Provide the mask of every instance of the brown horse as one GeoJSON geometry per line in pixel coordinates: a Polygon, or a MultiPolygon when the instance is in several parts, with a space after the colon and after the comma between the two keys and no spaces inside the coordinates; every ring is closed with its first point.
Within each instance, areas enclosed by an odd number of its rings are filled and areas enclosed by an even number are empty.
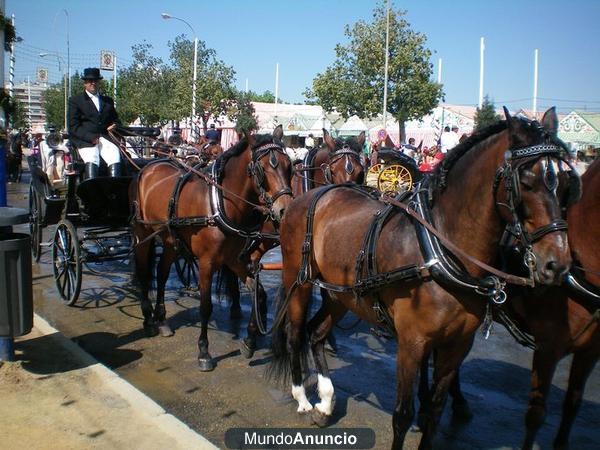
{"type": "Polygon", "coordinates": [[[365,167],[362,158],[362,150],[365,140],[365,133],[363,132],[356,138],[352,137],[344,139],[333,139],[327,131],[323,128],[324,144],[321,148],[315,149],[307,154],[303,162],[295,165],[295,171],[292,181],[292,187],[295,197],[316,187],[331,184],[342,184],[350,181],[361,185],[364,181],[365,167]]]}
{"type": "MultiPolygon", "coordinates": [[[[266,215],[278,222],[291,199],[290,179],[291,175],[291,162],[281,147],[282,128],[278,127],[272,135],[248,136],[226,152],[211,168],[211,183],[207,182],[208,177],[189,172],[168,161],[158,161],[143,168],[133,185],[131,193],[136,213],[132,223],[136,243],[135,250],[136,275],[141,289],[141,305],[144,318],[144,331],[150,336],[159,333],[167,336],[173,334],[165,318],[164,291],[172,262],[183,252],[198,260],[201,324],[201,331],[198,343],[200,369],[207,372],[215,367],[208,350],[207,329],[212,310],[211,283],[213,272],[226,265],[240,278],[246,280],[248,276],[247,262],[238,258],[245,243],[256,235],[266,215]],[[151,275],[150,258],[156,234],[163,241],[163,250],[157,270],[157,299],[154,310],[148,298],[151,275]]],[[[248,327],[248,334],[256,333],[256,324],[251,321],[248,327]]]]}
{"type": "Polygon", "coordinates": [[[420,448],[430,448],[450,384],[461,362],[471,348],[475,332],[485,317],[487,303],[505,299],[501,279],[523,282],[483,264],[495,261],[501,236],[507,224],[520,238],[528,240],[528,259],[537,261],[526,283],[558,284],[568,269],[571,259],[557,194],[544,181],[550,160],[563,158],[563,150],[555,143],[558,121],[553,107],[545,113],[541,124],[512,117],[505,108],[506,120],[488,128],[459,145],[441,163],[434,177],[426,179],[411,199],[409,207],[396,208],[375,199],[367,192],[346,186],[316,189],[294,200],[289,206],[280,226],[285,300],[280,303],[273,335],[271,372],[272,376],[292,376],[292,396],[298,401],[298,413],[311,412],[315,423],[324,424],[332,414],[334,389],[329,376],[323,343],[332,326],[349,310],[367,321],[387,327],[397,337],[397,401],[393,416],[394,448],[400,449],[414,416],[413,386],[423,357],[436,349],[431,412],[424,428],[420,448]],[[306,395],[302,380],[309,344],[318,376],[319,403],[313,408],[306,395]],[[307,314],[314,283],[327,289],[321,308],[307,325],[307,314]],[[455,248],[451,255],[445,249],[449,246],[455,248]]]}
{"type": "MultiPolygon", "coordinates": [[[[530,398],[526,416],[526,434],[522,448],[529,449],[533,446],[537,432],[544,422],[546,414],[546,401],[557,364],[564,357],[573,353],[569,382],[563,405],[562,419],[554,443],[554,448],[566,450],[571,428],[581,403],[586,382],[600,355],[600,227],[600,160],[596,160],[581,178],[583,187],[581,200],[568,209],[568,238],[574,262],[574,267],[564,286],[559,289],[537,289],[515,292],[508,303],[508,313],[510,318],[517,323],[520,329],[534,338],[536,348],[533,356],[530,398]]],[[[451,389],[453,404],[466,404],[457,378],[451,389]]]]}

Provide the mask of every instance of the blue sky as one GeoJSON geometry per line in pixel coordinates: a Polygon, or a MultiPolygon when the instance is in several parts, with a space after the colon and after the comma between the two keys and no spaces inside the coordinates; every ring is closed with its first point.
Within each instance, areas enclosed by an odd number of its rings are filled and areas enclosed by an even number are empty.
{"type": "MultiPolygon", "coordinates": [[[[99,63],[99,52],[104,49],[116,51],[118,61],[126,65],[131,62],[131,45],[145,41],[153,45],[155,55],[168,60],[167,42],[179,34],[191,35],[189,28],[179,21],[161,19],[160,12],[167,12],[188,21],[207,46],[216,50],[218,57],[235,68],[238,88],[244,89],[247,78],[251,91],[275,91],[275,64],[280,63],[279,97],[288,102],[302,102],[304,89],[311,85],[313,78],[333,61],[335,44],[345,42],[343,27],[362,19],[369,20],[376,1],[360,0],[172,0],[106,0],[93,2],[85,0],[5,0],[6,15],[15,14],[17,31],[24,41],[16,46],[16,82],[35,76],[36,67],[49,67],[51,80],[58,80],[59,74],[55,58],[39,58],[39,52],[56,52],[66,60],[66,15],[63,10],[68,12],[72,72],[99,63]]],[[[479,89],[479,41],[484,36],[486,45],[484,93],[493,98],[497,106],[505,104],[512,109],[532,106],[534,49],[539,49],[538,110],[557,104],[562,111],[578,108],[600,110],[600,1],[594,0],[429,0],[394,0],[394,6],[407,10],[407,18],[414,29],[427,35],[429,48],[433,51],[434,79],[437,75],[438,57],[443,59],[442,79],[447,103],[477,105],[479,89]]]]}

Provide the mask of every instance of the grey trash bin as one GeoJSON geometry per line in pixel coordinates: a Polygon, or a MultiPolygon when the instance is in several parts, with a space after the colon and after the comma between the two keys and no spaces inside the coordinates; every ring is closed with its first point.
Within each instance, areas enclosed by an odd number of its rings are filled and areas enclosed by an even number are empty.
{"type": "Polygon", "coordinates": [[[15,337],[29,333],[33,326],[32,268],[31,263],[31,253],[30,236],[26,234],[9,232],[12,225],[29,222],[29,212],[23,209],[1,207],[0,212],[0,243],[0,337],[15,337]]]}

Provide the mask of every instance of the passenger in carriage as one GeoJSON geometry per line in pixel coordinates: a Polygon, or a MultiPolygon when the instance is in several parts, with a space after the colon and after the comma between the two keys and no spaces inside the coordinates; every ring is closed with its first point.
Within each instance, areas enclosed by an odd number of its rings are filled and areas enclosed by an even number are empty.
{"type": "Polygon", "coordinates": [[[65,167],[69,157],[69,149],[67,145],[67,141],[63,140],[62,132],[57,131],[55,127],[50,126],[45,140],[41,141],[39,145],[42,165],[43,170],[47,175],[50,182],[55,185],[63,182],[65,167]]]}
{"type": "Polygon", "coordinates": [[[220,143],[221,138],[220,133],[216,128],[214,123],[212,123],[206,133],[205,137],[209,140],[207,141],[211,142],[220,143]]]}
{"type": "Polygon", "coordinates": [[[110,177],[117,177],[121,175],[121,162],[119,148],[109,138],[108,132],[115,129],[120,123],[112,98],[100,94],[98,88],[102,77],[98,68],[85,68],[82,78],[84,84],[85,92],[72,96],[69,100],[69,131],[70,141],[78,150],[81,157],[85,163],[84,179],[97,177],[100,163],[100,156],[107,163],[110,177]]]}

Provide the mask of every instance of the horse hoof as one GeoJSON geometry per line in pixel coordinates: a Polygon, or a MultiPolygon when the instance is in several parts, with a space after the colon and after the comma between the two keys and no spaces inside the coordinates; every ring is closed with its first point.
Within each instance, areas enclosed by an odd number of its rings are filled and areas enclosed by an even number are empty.
{"type": "Polygon", "coordinates": [[[472,420],[473,414],[467,402],[462,403],[453,403],[452,408],[453,413],[451,419],[466,422],[472,420]]]}
{"type": "Polygon", "coordinates": [[[200,371],[205,372],[209,372],[213,370],[214,370],[215,366],[211,358],[201,358],[203,359],[198,359],[198,363],[200,371]]]}
{"type": "Polygon", "coordinates": [[[144,325],[144,332],[146,337],[153,337],[157,336],[159,332],[158,327],[154,324],[147,324],[149,325],[144,325]]]}
{"type": "Polygon", "coordinates": [[[241,320],[243,316],[242,315],[241,308],[232,308],[230,311],[230,320],[241,320]]]}
{"type": "Polygon", "coordinates": [[[256,344],[254,343],[252,344],[248,339],[244,339],[241,341],[240,348],[241,354],[247,359],[249,359],[253,357],[256,348],[256,344]]]}
{"type": "Polygon", "coordinates": [[[314,409],[311,412],[311,418],[313,423],[322,428],[327,426],[330,418],[331,417],[323,413],[316,408],[312,408],[314,409]]]}
{"type": "Polygon", "coordinates": [[[170,327],[170,326],[166,324],[161,324],[163,325],[159,325],[158,329],[162,337],[170,337],[174,335],[174,333],[170,327]]]}

